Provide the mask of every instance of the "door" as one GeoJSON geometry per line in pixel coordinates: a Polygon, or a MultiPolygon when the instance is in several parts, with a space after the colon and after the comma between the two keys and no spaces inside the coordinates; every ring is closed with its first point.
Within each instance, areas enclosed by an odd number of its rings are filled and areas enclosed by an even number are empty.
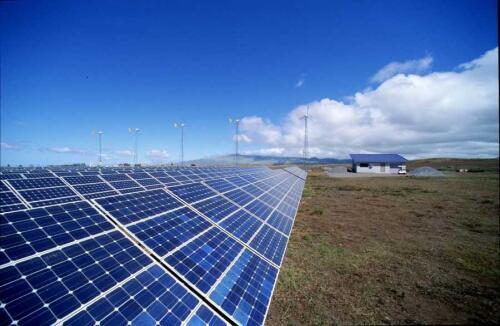
{"type": "Polygon", "coordinates": [[[385,163],[381,163],[380,166],[380,171],[381,173],[385,173],[386,169],[386,165],[385,163]]]}

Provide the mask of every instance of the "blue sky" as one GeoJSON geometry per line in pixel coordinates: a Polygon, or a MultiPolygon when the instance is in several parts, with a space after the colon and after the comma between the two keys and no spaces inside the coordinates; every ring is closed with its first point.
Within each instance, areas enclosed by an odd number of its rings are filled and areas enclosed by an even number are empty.
{"type": "MultiPolygon", "coordinates": [[[[140,127],[139,160],[144,161],[177,161],[179,148],[179,132],[173,128],[174,121],[186,122],[185,158],[190,159],[232,152],[232,128],[227,122],[228,116],[247,117],[243,126],[242,151],[248,153],[268,153],[280,155],[295,155],[299,153],[300,127],[296,120],[306,104],[311,104],[311,116],[317,115],[317,128],[311,121],[313,156],[345,156],[348,151],[371,152],[396,150],[410,156],[498,156],[498,114],[498,94],[491,73],[480,74],[475,71],[495,71],[494,63],[463,67],[498,47],[497,1],[200,1],[9,1],[0,4],[1,62],[1,164],[47,164],[96,161],[97,141],[90,131],[104,129],[103,148],[109,163],[129,161],[134,138],[126,131],[130,127],[140,127]],[[485,105],[470,113],[489,123],[473,129],[443,130],[444,126],[432,126],[414,119],[404,128],[404,121],[388,119],[399,114],[392,107],[373,100],[383,90],[397,82],[398,74],[404,77],[421,76],[426,82],[437,73],[461,75],[470,71],[462,80],[470,80],[469,76],[476,76],[489,91],[477,91],[485,96],[485,105]],[[348,132],[342,137],[327,133],[337,124],[319,126],[329,118],[342,103],[358,113],[363,111],[363,105],[371,105],[370,130],[380,130],[376,117],[379,111],[386,115],[382,123],[392,135],[419,128],[413,137],[401,136],[406,141],[403,148],[380,138],[384,146],[360,140],[356,133],[348,132]],[[440,139],[444,132],[467,146],[451,144],[448,138],[440,139]],[[482,130],[489,130],[487,135],[477,136],[482,130]]],[[[358,132],[360,118],[353,115],[343,124],[358,132]]],[[[422,97],[417,91],[404,100],[422,97]]],[[[442,98],[448,98],[450,94],[441,93],[442,98]]]]}

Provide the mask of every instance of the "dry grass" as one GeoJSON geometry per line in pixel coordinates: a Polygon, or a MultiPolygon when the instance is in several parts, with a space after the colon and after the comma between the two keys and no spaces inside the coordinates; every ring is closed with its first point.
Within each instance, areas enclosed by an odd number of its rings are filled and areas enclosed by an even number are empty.
{"type": "MultiPolygon", "coordinates": [[[[268,325],[297,324],[463,323],[499,323],[500,299],[499,276],[499,178],[497,173],[452,174],[443,178],[350,178],[336,179],[325,176],[320,169],[315,169],[309,175],[297,218],[273,299],[267,321],[268,325]]],[[[440,164],[453,165],[443,160],[440,164]]],[[[498,165],[498,159],[492,163],[498,165]]]]}

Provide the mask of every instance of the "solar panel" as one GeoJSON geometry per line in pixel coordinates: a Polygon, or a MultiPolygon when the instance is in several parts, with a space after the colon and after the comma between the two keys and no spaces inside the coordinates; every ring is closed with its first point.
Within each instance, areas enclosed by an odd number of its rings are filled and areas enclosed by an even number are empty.
{"type": "Polygon", "coordinates": [[[0,234],[0,318],[7,323],[58,324],[78,325],[89,324],[200,324],[223,325],[228,323],[249,324],[263,324],[266,316],[304,185],[301,170],[282,171],[259,168],[210,168],[156,169],[127,169],[21,170],[24,175],[52,177],[26,178],[19,174],[1,171],[2,178],[8,180],[0,182],[0,234]],[[25,202],[39,208],[26,209],[25,202]]]}
{"type": "Polygon", "coordinates": [[[183,200],[189,203],[193,203],[207,198],[216,195],[216,192],[215,192],[206,186],[200,183],[194,183],[190,184],[182,185],[178,186],[168,187],[168,189],[183,200]]]}

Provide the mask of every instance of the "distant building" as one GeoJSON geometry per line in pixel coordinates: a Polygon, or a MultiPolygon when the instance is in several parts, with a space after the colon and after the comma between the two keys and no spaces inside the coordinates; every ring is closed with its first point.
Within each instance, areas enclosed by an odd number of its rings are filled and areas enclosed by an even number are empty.
{"type": "Polygon", "coordinates": [[[352,161],[352,171],[358,173],[373,173],[392,174],[396,174],[400,171],[406,171],[406,165],[407,159],[397,154],[350,154],[352,161]]]}

